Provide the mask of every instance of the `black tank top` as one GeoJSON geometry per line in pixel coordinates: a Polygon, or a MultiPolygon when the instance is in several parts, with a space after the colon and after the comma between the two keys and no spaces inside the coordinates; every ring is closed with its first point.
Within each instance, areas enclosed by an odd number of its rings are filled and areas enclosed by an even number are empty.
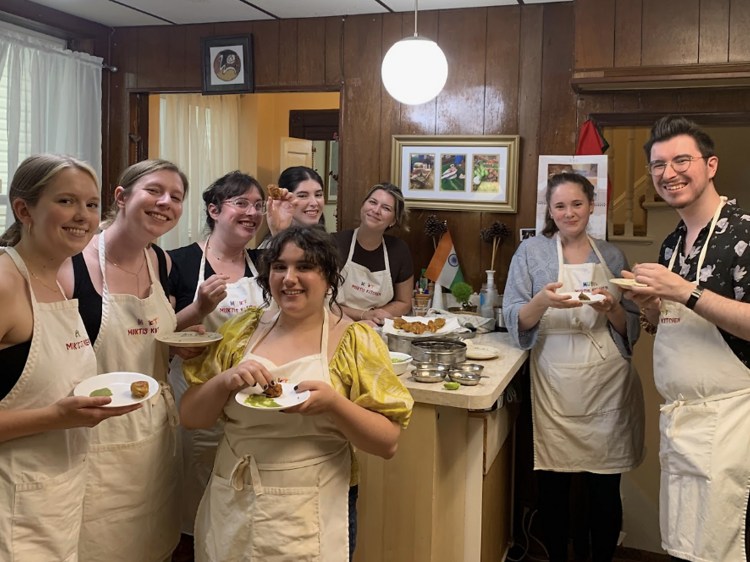
{"type": "Polygon", "coordinates": [[[2,365],[2,375],[0,378],[0,400],[5,398],[13,388],[20,378],[27,362],[30,350],[31,340],[8,347],[0,351],[0,365],[2,365]]]}
{"type": "MultiPolygon", "coordinates": [[[[102,297],[96,290],[92,282],[83,254],[79,254],[72,257],[72,262],[74,274],[74,283],[73,298],[78,299],[79,313],[93,346],[101,328],[102,310],[102,297]]],[[[166,258],[163,250],[155,245],[151,245],[157,255],[159,279],[167,298],[169,298],[169,284],[166,258]]]]}

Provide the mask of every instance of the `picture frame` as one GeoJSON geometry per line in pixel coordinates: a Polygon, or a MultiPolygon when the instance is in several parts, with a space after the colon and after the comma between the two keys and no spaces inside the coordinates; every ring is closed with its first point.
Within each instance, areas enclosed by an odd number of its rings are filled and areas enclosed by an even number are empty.
{"type": "Polygon", "coordinates": [[[252,34],[215,37],[201,37],[201,44],[202,95],[254,93],[254,67],[253,38],[252,34]]]}
{"type": "Polygon", "coordinates": [[[391,171],[392,183],[400,187],[409,206],[413,208],[446,210],[485,211],[504,213],[515,213],[517,209],[519,135],[458,135],[442,136],[420,135],[393,135],[392,140],[391,171]]]}
{"type": "Polygon", "coordinates": [[[325,201],[328,203],[333,203],[337,201],[339,170],[339,144],[337,140],[328,141],[327,160],[327,172],[325,180],[325,201]]]}
{"type": "Polygon", "coordinates": [[[604,155],[539,155],[536,220],[536,230],[541,233],[544,227],[547,210],[546,193],[546,187],[549,178],[557,173],[566,172],[578,173],[585,177],[593,184],[595,191],[594,210],[589,220],[587,231],[590,236],[597,239],[606,240],[607,230],[607,218],[608,156],[604,155]]]}

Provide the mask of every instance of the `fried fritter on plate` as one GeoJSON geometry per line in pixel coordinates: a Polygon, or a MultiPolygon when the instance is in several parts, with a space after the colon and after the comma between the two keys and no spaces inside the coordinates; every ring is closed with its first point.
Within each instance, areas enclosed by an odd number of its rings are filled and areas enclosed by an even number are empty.
{"type": "Polygon", "coordinates": [[[130,388],[132,397],[137,399],[142,398],[148,395],[149,391],[149,385],[148,381],[137,381],[132,383],[130,388]]]}
{"type": "Polygon", "coordinates": [[[276,398],[281,396],[283,391],[281,384],[277,384],[273,385],[269,385],[263,392],[267,397],[276,398]]]}
{"type": "Polygon", "coordinates": [[[407,322],[402,316],[394,319],[393,323],[394,329],[400,329],[410,333],[421,335],[427,332],[435,333],[444,326],[446,322],[444,318],[438,318],[433,320],[429,320],[427,323],[416,321],[418,322],[407,322]]]}

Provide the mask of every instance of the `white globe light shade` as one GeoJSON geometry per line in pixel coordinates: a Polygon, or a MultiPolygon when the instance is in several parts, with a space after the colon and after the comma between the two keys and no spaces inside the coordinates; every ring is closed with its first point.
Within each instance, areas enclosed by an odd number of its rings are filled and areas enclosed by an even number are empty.
{"type": "Polygon", "coordinates": [[[384,86],[391,96],[401,103],[412,105],[423,104],[435,98],[443,88],[446,82],[448,73],[448,66],[446,58],[439,46],[433,41],[419,37],[410,37],[397,42],[389,49],[384,58],[381,70],[381,74],[384,86]]]}

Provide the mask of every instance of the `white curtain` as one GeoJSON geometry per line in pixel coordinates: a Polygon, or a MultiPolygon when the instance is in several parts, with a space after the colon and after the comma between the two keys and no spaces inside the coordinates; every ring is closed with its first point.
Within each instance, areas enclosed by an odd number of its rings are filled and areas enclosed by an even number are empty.
{"type": "Polygon", "coordinates": [[[176,227],[160,239],[159,244],[167,250],[184,246],[202,239],[205,222],[205,209],[201,193],[215,180],[227,173],[239,169],[239,137],[240,97],[236,95],[220,96],[203,96],[199,94],[177,94],[162,96],[161,112],[160,156],[177,164],[186,174],[190,182],[190,189],[183,205],[183,215],[176,227]]]}
{"type": "MultiPolygon", "coordinates": [[[[30,155],[47,152],[71,155],[89,162],[100,177],[102,164],[101,134],[102,120],[101,104],[102,58],[67,50],[58,42],[33,35],[0,27],[0,131],[0,169],[3,181],[0,203],[7,203],[8,186],[19,164],[30,155]]],[[[13,214],[7,209],[9,223],[13,214]]]]}

